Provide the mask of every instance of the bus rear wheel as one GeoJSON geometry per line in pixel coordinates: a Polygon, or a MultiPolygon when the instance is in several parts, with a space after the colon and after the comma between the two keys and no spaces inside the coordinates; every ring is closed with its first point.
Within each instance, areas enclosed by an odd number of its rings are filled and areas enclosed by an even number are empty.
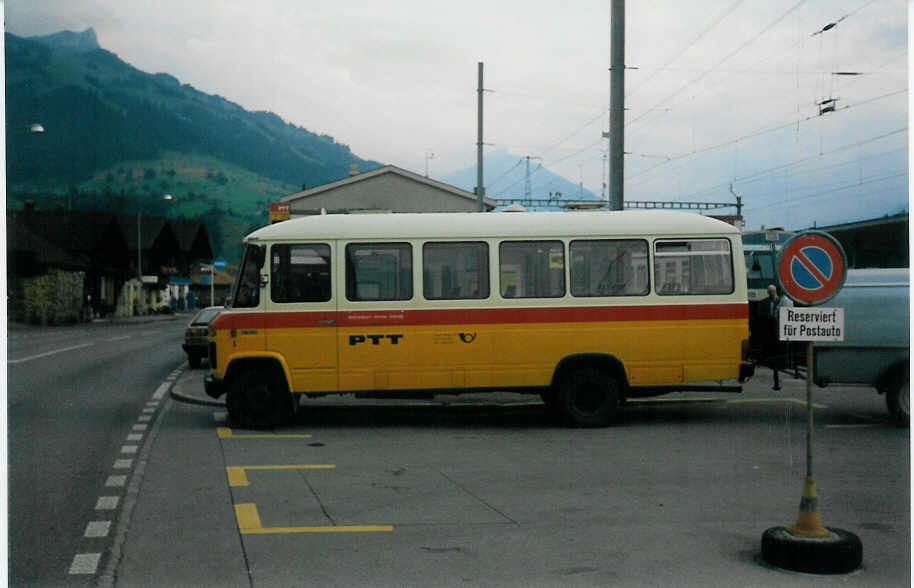
{"type": "Polygon", "coordinates": [[[226,405],[230,419],[241,427],[260,429],[283,425],[293,417],[293,402],[283,378],[279,377],[274,369],[257,369],[253,367],[247,367],[229,381],[227,388],[226,405]]]}
{"type": "Polygon", "coordinates": [[[615,420],[618,408],[621,388],[619,380],[603,370],[593,367],[583,367],[574,370],[562,379],[558,392],[558,406],[568,424],[579,427],[600,427],[609,425],[615,420]]]}

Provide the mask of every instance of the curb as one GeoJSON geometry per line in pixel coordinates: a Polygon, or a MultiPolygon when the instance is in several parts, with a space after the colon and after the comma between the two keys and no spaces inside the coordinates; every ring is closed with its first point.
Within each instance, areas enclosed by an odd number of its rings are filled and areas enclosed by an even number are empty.
{"type": "MultiPolygon", "coordinates": [[[[406,407],[441,407],[465,410],[473,408],[488,407],[515,408],[529,406],[541,406],[540,400],[530,400],[524,397],[530,395],[506,395],[499,397],[497,393],[483,393],[478,395],[461,398],[444,395],[446,398],[425,400],[370,398],[346,398],[341,400],[338,395],[327,395],[334,398],[334,402],[314,402],[312,406],[341,406],[362,407],[369,406],[406,407]]],[[[170,395],[175,401],[202,406],[225,408],[224,396],[220,399],[212,399],[204,393],[202,380],[205,370],[200,371],[188,370],[171,386],[170,395]]]]}
{"type": "Polygon", "coordinates": [[[181,378],[174,383],[170,391],[170,396],[177,401],[190,404],[224,408],[225,404],[223,400],[213,399],[205,395],[202,384],[203,372],[196,372],[193,370],[187,370],[181,378]],[[199,378],[199,392],[186,389],[195,386],[190,381],[195,377],[199,378]]]}

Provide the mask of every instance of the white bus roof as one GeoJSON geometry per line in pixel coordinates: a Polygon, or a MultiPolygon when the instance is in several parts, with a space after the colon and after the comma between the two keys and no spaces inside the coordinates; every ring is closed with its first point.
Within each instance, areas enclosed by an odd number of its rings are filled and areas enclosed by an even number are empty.
{"type": "Polygon", "coordinates": [[[245,240],[289,241],[319,239],[386,239],[536,238],[568,236],[638,236],[642,235],[673,236],[739,234],[737,228],[716,219],[691,213],[650,210],[627,211],[499,213],[426,213],[348,214],[317,215],[292,219],[264,227],[248,235],[245,240]]]}

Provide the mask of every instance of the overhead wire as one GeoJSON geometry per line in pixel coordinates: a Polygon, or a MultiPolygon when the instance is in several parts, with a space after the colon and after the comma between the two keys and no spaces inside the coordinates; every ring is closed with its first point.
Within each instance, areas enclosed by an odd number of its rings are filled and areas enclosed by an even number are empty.
{"type": "MultiPolygon", "coordinates": [[[[907,130],[907,126],[903,128],[862,141],[845,145],[831,151],[792,161],[788,163],[763,170],[741,177],[692,192],[680,198],[685,201],[689,198],[700,196],[717,191],[730,185],[738,183],[743,186],[747,184],[767,180],[771,174],[807,163],[812,160],[826,157],[880,140],[907,130]]],[[[888,155],[907,150],[907,146],[902,147],[857,158],[854,163],[888,155]]],[[[813,169],[793,172],[793,176],[821,171],[847,165],[849,162],[839,162],[834,164],[813,169]]]]}
{"type": "Polygon", "coordinates": [[[520,158],[516,164],[505,172],[494,181],[489,184],[489,190],[494,189],[495,184],[496,185],[504,178],[508,175],[515,169],[522,164],[524,158],[520,158]]]}
{"type": "Polygon", "coordinates": [[[695,78],[685,84],[668,96],[657,103],[645,113],[626,123],[625,127],[631,126],[646,116],[647,113],[661,106],[676,96],[689,87],[703,79],[722,64],[725,63],[785,19],[788,16],[808,0],[799,0],[799,1],[760,31],[740,45],[734,50],[718,61],[711,67],[695,78]]]}
{"type": "Polygon", "coordinates": [[[745,208],[746,212],[762,210],[775,207],[779,205],[788,204],[811,199],[835,192],[844,190],[881,181],[907,176],[909,172],[905,171],[863,181],[859,181],[847,185],[797,197],[797,195],[788,199],[770,203],[756,207],[745,208]]]}
{"type": "MultiPolygon", "coordinates": [[[[683,99],[669,106],[669,108],[663,109],[663,114],[647,122],[653,122],[660,119],[666,112],[679,109],[684,104],[695,99],[705,93],[715,90],[725,83],[722,81],[709,87],[704,87],[696,94],[683,99]]],[[[855,14],[861,10],[873,4],[876,0],[870,0],[844,16],[839,20],[843,20],[855,14]]],[[[655,107],[646,111],[639,117],[627,124],[626,127],[638,120],[643,118],[659,110],[655,107]]],[[[792,50],[803,45],[808,41],[809,37],[804,37],[794,44],[787,48],[787,50],[792,50]]],[[[762,58],[752,63],[749,68],[774,58],[771,55],[767,55],[762,58]]],[[[796,5],[778,19],[779,23],[788,14],[799,6],[796,5]]],[[[845,88],[863,79],[862,77],[856,77],[853,81],[845,85],[845,88]]],[[[899,56],[895,56],[882,64],[878,69],[894,60],[899,56]]],[[[756,38],[765,32],[764,31],[755,37],[756,38]]],[[[908,49],[905,49],[902,54],[906,53],[908,49]]],[[[797,72],[784,72],[794,74],[797,72]]],[[[702,77],[701,75],[696,80],[702,77]]],[[[772,25],[767,28],[770,29],[772,25]]]]}
{"type": "MultiPolygon", "coordinates": [[[[700,149],[674,156],[654,166],[625,179],[632,180],[669,163],[712,151],[772,132],[785,129],[812,120],[820,118],[819,115],[812,115],[791,122],[759,130],[700,149]]],[[[836,113],[908,92],[907,88],[874,97],[854,104],[846,105],[836,108],[834,112],[836,113]]]]}
{"type": "Polygon", "coordinates": [[[731,14],[744,0],[737,0],[724,11],[719,14],[682,48],[674,52],[673,55],[651,74],[625,94],[625,99],[633,95],[655,77],[669,65],[677,60],[693,46],[697,43],[714,28],[725,18],[731,14]]]}

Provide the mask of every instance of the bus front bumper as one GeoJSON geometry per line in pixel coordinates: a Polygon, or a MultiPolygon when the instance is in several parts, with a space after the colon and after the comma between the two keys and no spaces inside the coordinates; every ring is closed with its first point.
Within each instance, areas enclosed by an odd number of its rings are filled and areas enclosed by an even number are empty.
{"type": "Polygon", "coordinates": [[[204,377],[204,385],[205,393],[212,398],[217,399],[222,396],[225,392],[224,386],[222,380],[216,380],[211,374],[204,377]]]}
{"type": "Polygon", "coordinates": [[[746,381],[754,375],[755,371],[755,364],[748,362],[741,362],[739,370],[739,377],[738,381],[741,383],[746,381]]]}

